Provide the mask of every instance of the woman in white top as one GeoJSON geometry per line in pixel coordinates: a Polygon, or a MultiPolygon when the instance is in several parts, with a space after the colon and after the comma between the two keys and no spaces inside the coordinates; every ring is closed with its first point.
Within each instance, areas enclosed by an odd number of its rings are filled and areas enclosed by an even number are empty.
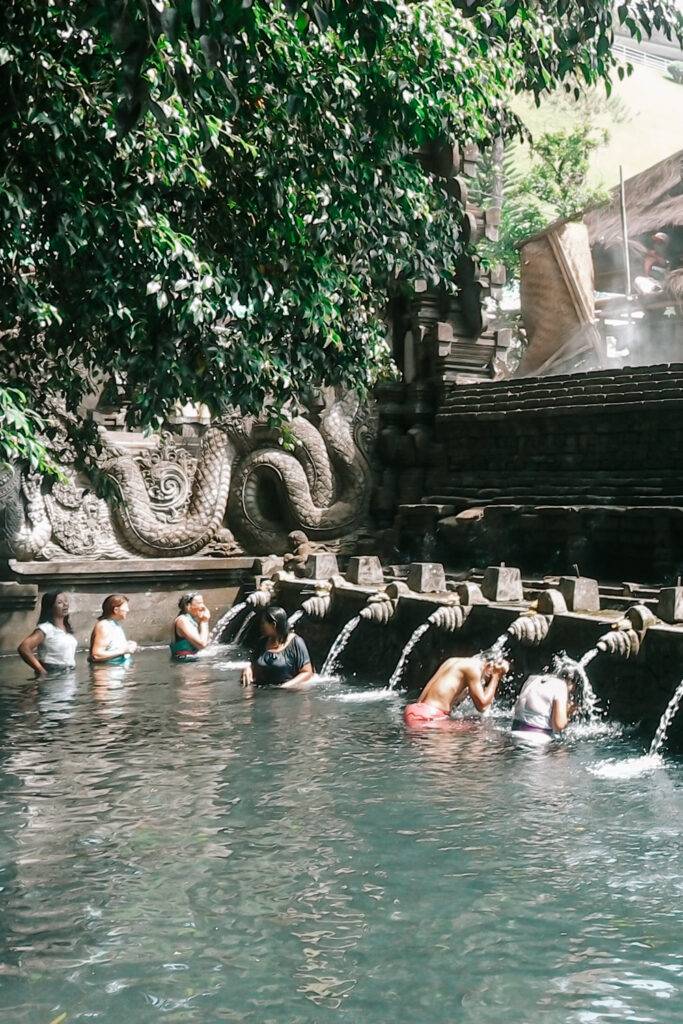
{"type": "Polygon", "coordinates": [[[126,619],[129,611],[129,605],[127,597],[120,595],[109,595],[102,604],[102,613],[96,623],[91,635],[89,661],[93,664],[122,665],[127,663],[129,656],[135,652],[137,645],[134,641],[127,641],[121,622],[126,619]]]}
{"type": "Polygon", "coordinates": [[[569,667],[562,667],[553,674],[533,675],[527,679],[518,697],[514,707],[512,728],[513,733],[539,734],[551,737],[565,729],[575,709],[571,699],[575,684],[575,672],[569,667]]]}
{"type": "Polygon", "coordinates": [[[77,644],[69,618],[69,595],[62,592],[46,592],[42,598],[38,624],[32,633],[23,640],[18,648],[19,655],[34,670],[36,677],[51,673],[67,671],[75,666],[75,656],[77,644]]]}

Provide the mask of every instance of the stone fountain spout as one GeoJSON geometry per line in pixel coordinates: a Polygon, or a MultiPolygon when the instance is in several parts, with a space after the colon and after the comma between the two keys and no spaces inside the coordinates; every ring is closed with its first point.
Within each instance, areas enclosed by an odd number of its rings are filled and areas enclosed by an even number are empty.
{"type": "Polygon", "coordinates": [[[644,636],[647,630],[656,620],[655,616],[646,606],[636,604],[627,610],[623,619],[614,624],[612,629],[599,638],[596,645],[597,650],[618,657],[626,659],[637,656],[644,636]]]}
{"type": "Polygon", "coordinates": [[[465,622],[471,613],[473,604],[464,605],[454,602],[447,604],[443,604],[430,615],[427,621],[442,632],[451,633],[455,632],[462,628],[465,622]]]}
{"type": "Polygon", "coordinates": [[[380,592],[371,596],[366,604],[360,611],[360,618],[378,625],[387,625],[391,620],[395,613],[397,605],[397,601],[384,592],[380,592]]]}
{"type": "Polygon", "coordinates": [[[542,643],[547,637],[553,616],[532,612],[520,616],[508,627],[507,634],[513,639],[526,646],[536,646],[542,643]]]}
{"type": "Polygon", "coordinates": [[[266,580],[261,583],[260,587],[249,595],[246,599],[246,603],[252,610],[265,608],[272,602],[275,588],[274,582],[270,580],[266,580]]]}
{"type": "Polygon", "coordinates": [[[302,611],[308,618],[321,621],[328,615],[332,604],[332,596],[329,590],[323,590],[321,589],[302,603],[302,611]]]}
{"type": "Polygon", "coordinates": [[[640,648],[640,639],[636,631],[631,628],[619,626],[600,637],[596,645],[597,651],[621,658],[626,659],[637,656],[640,648]]]}

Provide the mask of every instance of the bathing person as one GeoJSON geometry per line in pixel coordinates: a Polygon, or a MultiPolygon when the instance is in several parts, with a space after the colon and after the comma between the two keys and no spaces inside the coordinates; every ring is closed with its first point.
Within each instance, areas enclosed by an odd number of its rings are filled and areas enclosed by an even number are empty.
{"type": "Polygon", "coordinates": [[[127,617],[129,610],[129,605],[127,597],[117,594],[106,597],[102,605],[102,612],[91,634],[89,660],[93,664],[119,665],[126,664],[130,655],[134,653],[138,645],[133,641],[128,641],[121,624],[127,617]]]}
{"type": "Polygon", "coordinates": [[[261,619],[262,639],[257,646],[252,656],[250,664],[242,673],[242,686],[277,686],[288,689],[303,689],[313,676],[313,668],[305,642],[289,628],[287,612],[281,607],[270,606],[264,610],[261,619]]]}
{"type": "Polygon", "coordinates": [[[34,670],[36,677],[52,673],[67,671],[75,666],[75,655],[77,644],[69,618],[69,598],[67,593],[51,591],[44,594],[42,598],[38,623],[34,631],[21,642],[18,648],[19,656],[34,670]]]}
{"type": "Polygon", "coordinates": [[[419,727],[441,724],[449,720],[451,710],[469,696],[477,709],[482,712],[492,705],[501,680],[509,670],[509,663],[503,660],[490,661],[480,657],[447,659],[430,679],[422,691],[416,703],[408,704],[404,710],[404,720],[407,726],[419,727]]]}
{"type": "Polygon", "coordinates": [[[198,593],[187,593],[180,598],[178,605],[180,614],[174,619],[174,639],[170,646],[172,657],[176,660],[182,661],[195,658],[199,651],[207,647],[209,638],[209,628],[210,612],[204,602],[202,595],[198,593]]]}
{"type": "Polygon", "coordinates": [[[557,666],[552,674],[532,675],[525,682],[515,704],[513,715],[512,732],[517,735],[528,734],[551,737],[556,733],[560,733],[565,729],[575,710],[575,706],[572,701],[577,679],[575,670],[570,666],[557,666]]]}

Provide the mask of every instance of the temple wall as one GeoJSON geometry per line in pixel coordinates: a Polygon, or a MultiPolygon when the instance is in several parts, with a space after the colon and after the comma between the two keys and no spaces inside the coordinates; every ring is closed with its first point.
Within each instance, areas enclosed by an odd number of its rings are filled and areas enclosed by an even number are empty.
{"type": "Polygon", "coordinates": [[[125,626],[128,638],[140,644],[170,643],[172,623],[178,612],[177,603],[181,593],[194,591],[202,593],[215,621],[235,600],[240,588],[253,586],[254,559],[250,558],[167,560],[161,572],[158,563],[152,560],[118,563],[71,562],[53,563],[15,563],[15,577],[22,582],[0,582],[0,653],[12,653],[22,639],[36,627],[42,593],[49,590],[64,590],[70,594],[72,624],[80,646],[87,648],[91,631],[105,597],[113,593],[122,593],[129,597],[131,610],[125,626]]]}
{"type": "Polygon", "coordinates": [[[616,579],[671,580],[683,566],[683,365],[673,364],[550,377],[509,380],[447,389],[434,422],[435,449],[441,454],[418,504],[404,503],[397,518],[400,545],[430,529],[437,535],[436,556],[450,564],[464,567],[507,560],[534,571],[567,572],[577,561],[585,573],[616,579]]]}

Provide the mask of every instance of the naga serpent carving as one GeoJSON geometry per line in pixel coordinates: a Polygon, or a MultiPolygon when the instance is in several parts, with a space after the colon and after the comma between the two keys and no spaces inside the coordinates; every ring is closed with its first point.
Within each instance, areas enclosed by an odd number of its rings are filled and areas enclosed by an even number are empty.
{"type": "Polygon", "coordinates": [[[336,538],[354,531],[363,520],[369,499],[370,470],[366,454],[372,436],[372,424],[364,419],[357,397],[352,394],[329,404],[321,414],[319,431],[302,418],[292,420],[291,429],[299,443],[292,453],[274,447],[253,451],[238,463],[229,497],[228,518],[237,535],[250,550],[281,553],[287,550],[286,535],[294,528],[303,530],[312,539],[336,538]],[[264,488],[264,478],[269,478],[274,488],[264,488]],[[277,495],[278,501],[273,501],[273,490],[277,495]]]}
{"type": "MultiPolygon", "coordinates": [[[[170,479],[169,474],[159,474],[151,496],[139,459],[114,447],[108,449],[101,467],[117,485],[120,496],[115,511],[118,526],[126,544],[136,552],[154,557],[188,556],[197,553],[211,541],[220,528],[229,491],[235,448],[227,432],[213,427],[204,436],[201,456],[196,465],[191,491],[183,514],[179,516],[177,504],[168,501],[161,514],[154,506],[153,496],[164,502],[170,479]],[[170,505],[172,515],[164,514],[170,505]]],[[[176,477],[180,490],[188,478],[182,471],[176,477]]]]}
{"type": "Polygon", "coordinates": [[[371,444],[374,419],[353,394],[340,399],[329,398],[319,418],[319,429],[301,416],[289,424],[297,443],[291,454],[278,446],[278,436],[261,423],[234,416],[208,430],[202,439],[200,452],[193,455],[179,437],[163,433],[152,447],[141,445],[136,449],[117,443],[116,433],[103,432],[103,452],[98,464],[114,483],[118,496],[111,505],[76,483],[76,477],[44,489],[39,477],[23,477],[14,469],[0,476],[0,544],[8,554],[20,560],[70,558],[188,557],[210,548],[225,553],[240,549],[234,538],[251,554],[282,553],[287,549],[287,534],[298,527],[314,538],[338,538],[359,528],[366,513],[370,490],[370,470],[366,454],[371,444]]]}

